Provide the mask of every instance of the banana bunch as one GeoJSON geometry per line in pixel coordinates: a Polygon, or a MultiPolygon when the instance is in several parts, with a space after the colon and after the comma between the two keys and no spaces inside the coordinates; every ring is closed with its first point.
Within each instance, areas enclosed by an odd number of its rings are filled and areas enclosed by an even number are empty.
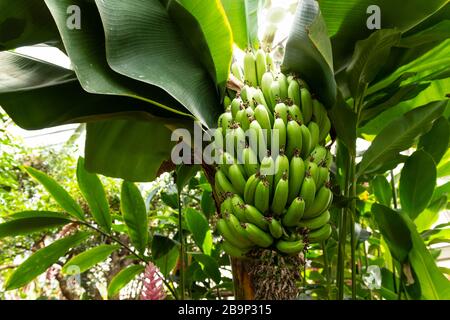
{"type": "Polygon", "coordinates": [[[255,53],[248,51],[244,58],[243,69],[236,63],[232,65],[232,73],[245,83],[240,93],[230,102],[225,113],[220,116],[214,138],[218,169],[215,176],[215,188],[224,200],[221,205],[221,217],[218,222],[217,229],[224,238],[223,249],[233,257],[244,257],[249,250],[256,247],[275,249],[282,253],[290,255],[297,254],[303,250],[308,243],[325,241],[331,234],[330,215],[328,209],[332,201],[332,193],[329,187],[329,171],[332,161],[332,155],[324,145],[331,126],[325,107],[317,100],[313,98],[307,84],[293,76],[287,76],[280,72],[275,73],[270,55],[260,49],[255,53]]]}

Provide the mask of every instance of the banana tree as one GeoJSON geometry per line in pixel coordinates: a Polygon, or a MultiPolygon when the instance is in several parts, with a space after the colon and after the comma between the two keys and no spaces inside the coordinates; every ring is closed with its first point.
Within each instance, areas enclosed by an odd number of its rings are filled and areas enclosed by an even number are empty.
{"type": "MultiPolygon", "coordinates": [[[[0,80],[0,105],[19,126],[31,130],[71,123],[87,123],[85,166],[89,171],[130,181],[151,181],[160,173],[176,166],[166,164],[177,141],[172,141],[172,131],[181,128],[193,130],[195,121],[199,121],[203,129],[214,128],[220,114],[224,112],[227,98],[240,91],[241,85],[229,77],[235,44],[242,49],[255,48],[258,41],[258,17],[263,5],[259,0],[218,1],[180,0],[176,1],[158,0],[103,1],[99,0],[0,0],[0,69],[3,76],[0,80]],[[13,49],[27,45],[46,45],[60,48],[70,59],[72,67],[68,69],[18,53],[13,49]]],[[[349,233],[352,276],[352,297],[356,298],[355,257],[358,186],[404,162],[407,157],[399,156],[401,152],[415,145],[416,139],[431,130],[436,120],[448,118],[449,112],[445,95],[449,84],[449,5],[445,0],[411,1],[407,9],[400,0],[348,0],[337,4],[330,0],[300,0],[296,8],[294,18],[285,47],[281,70],[298,74],[309,86],[315,98],[325,106],[332,125],[329,143],[338,145],[333,175],[335,200],[333,213],[337,218],[337,234],[328,242],[330,246],[337,241],[337,280],[338,298],[344,298],[344,269],[347,238],[349,233]],[[357,137],[374,142],[361,158],[356,149],[357,137]],[[373,29],[367,21],[377,18],[381,19],[381,29],[373,29]],[[372,16],[367,13],[369,7],[375,8],[372,16]]],[[[237,298],[253,298],[252,279],[244,262],[233,259],[237,298]]],[[[215,168],[203,163],[202,167],[213,187],[215,168]]],[[[183,167],[177,167],[178,178],[183,175],[183,167]]],[[[215,198],[219,208],[220,199],[214,189],[215,198]]],[[[414,228],[408,219],[406,228],[414,228]]]]}

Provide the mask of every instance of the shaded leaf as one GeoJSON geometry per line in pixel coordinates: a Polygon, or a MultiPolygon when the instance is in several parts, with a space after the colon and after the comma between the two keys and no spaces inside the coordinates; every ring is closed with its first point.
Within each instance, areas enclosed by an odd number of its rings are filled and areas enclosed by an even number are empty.
{"type": "Polygon", "coordinates": [[[419,150],[421,148],[431,155],[435,163],[439,163],[442,158],[448,149],[450,141],[450,125],[448,120],[443,117],[439,117],[434,123],[433,126],[429,132],[423,135],[420,139],[418,146],[419,150]]]}
{"type": "Polygon", "coordinates": [[[347,148],[351,153],[351,154],[355,155],[356,151],[355,149],[356,147],[355,140],[356,142],[356,114],[352,111],[350,107],[344,100],[340,92],[338,92],[336,103],[328,112],[332,125],[336,132],[337,137],[339,138],[341,142],[345,144],[347,148]]]}
{"type": "Polygon", "coordinates": [[[221,276],[219,268],[219,266],[216,260],[210,256],[205,254],[193,253],[192,255],[195,260],[199,263],[202,268],[202,270],[218,285],[221,281],[221,276]]]}
{"type": "Polygon", "coordinates": [[[446,205],[447,205],[448,199],[447,195],[444,195],[439,198],[431,202],[429,206],[414,219],[414,222],[416,226],[418,231],[421,232],[427,229],[431,228],[432,225],[436,223],[439,218],[440,212],[445,209],[446,205]]]}
{"type": "Polygon", "coordinates": [[[109,257],[109,255],[121,247],[118,245],[110,245],[102,244],[81,253],[77,255],[72,258],[64,265],[62,269],[62,273],[71,275],[85,272],[97,264],[103,261],[109,257]]]}
{"type": "Polygon", "coordinates": [[[124,287],[138,275],[144,272],[145,267],[141,265],[132,265],[117,273],[113,278],[109,284],[107,289],[108,291],[108,297],[113,297],[117,295],[123,287],[124,287]]]}
{"type": "Polygon", "coordinates": [[[378,202],[388,207],[390,207],[391,202],[392,198],[392,190],[390,185],[385,176],[381,175],[377,175],[370,183],[371,186],[375,196],[378,202]]]}
{"type": "Polygon", "coordinates": [[[82,232],[75,233],[77,234],[56,241],[44,248],[37,251],[26,260],[10,275],[5,284],[5,289],[8,290],[19,288],[27,284],[57,262],[59,258],[66,254],[71,248],[76,246],[88,237],[90,233],[82,232]]]}
{"type": "Polygon", "coordinates": [[[206,190],[202,192],[201,203],[201,208],[204,215],[208,218],[213,214],[216,212],[216,208],[212,193],[211,191],[206,191],[206,190]]]}
{"type": "Polygon", "coordinates": [[[151,250],[152,250],[152,257],[156,266],[158,267],[163,275],[166,276],[174,269],[178,260],[179,252],[178,243],[167,237],[159,235],[155,235],[153,238],[151,250]]]}
{"type": "Polygon", "coordinates": [[[125,224],[127,225],[128,231],[132,244],[136,247],[139,252],[143,253],[147,247],[148,239],[148,219],[145,204],[140,191],[133,183],[125,181],[122,183],[121,194],[121,201],[120,205],[125,224]]]}
{"type": "Polygon", "coordinates": [[[177,166],[175,180],[177,186],[178,192],[182,192],[181,191],[190,181],[192,177],[194,177],[199,170],[201,168],[197,165],[186,165],[182,164],[182,165],[177,166]]]}
{"type": "Polygon", "coordinates": [[[191,232],[195,242],[200,249],[207,255],[211,255],[211,250],[213,243],[212,234],[210,229],[209,224],[203,214],[192,208],[188,208],[185,213],[185,218],[187,226],[190,231],[191,232]]]}

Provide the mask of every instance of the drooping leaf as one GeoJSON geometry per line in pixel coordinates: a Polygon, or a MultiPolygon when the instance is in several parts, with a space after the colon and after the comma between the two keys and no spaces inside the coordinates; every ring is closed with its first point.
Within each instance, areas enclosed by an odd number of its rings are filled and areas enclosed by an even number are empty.
{"type": "Polygon", "coordinates": [[[439,117],[434,123],[430,131],[421,137],[418,146],[419,150],[421,148],[431,155],[436,164],[438,164],[444,155],[448,148],[450,141],[450,125],[448,120],[443,117],[439,117]]]}
{"type": "Polygon", "coordinates": [[[336,96],[336,84],[334,78],[332,52],[330,41],[327,35],[326,26],[320,11],[318,2],[311,0],[304,0],[299,3],[294,19],[294,22],[287,41],[285,55],[282,68],[286,71],[290,71],[299,73],[312,89],[316,95],[324,104],[327,108],[331,108],[334,104],[336,96]]]}
{"type": "MultiPolygon", "coordinates": [[[[171,95],[205,125],[213,126],[220,111],[219,98],[214,82],[189,45],[189,41],[185,41],[175,22],[169,16],[168,9],[159,0],[132,0],[128,1],[114,0],[107,1],[95,0],[105,29],[107,61],[114,71],[136,80],[160,87],[171,95]]],[[[198,23],[192,15],[185,23],[190,25],[198,23]]]]}
{"type": "Polygon", "coordinates": [[[80,220],[84,220],[85,219],[83,210],[80,206],[70,195],[64,188],[53,179],[47,175],[43,172],[38,170],[31,167],[27,167],[26,171],[41,184],[42,184],[45,188],[55,200],[67,213],[80,220]]]}
{"type": "Polygon", "coordinates": [[[399,188],[400,201],[402,208],[402,210],[408,214],[413,221],[416,218],[418,214],[424,210],[428,205],[431,199],[436,183],[436,166],[431,156],[426,151],[419,150],[409,157],[404,166],[401,173],[399,188]]]}
{"type": "Polygon", "coordinates": [[[202,194],[201,203],[201,208],[203,213],[206,217],[207,218],[209,217],[216,212],[216,208],[213,196],[211,191],[204,190],[202,194]]]}
{"type": "Polygon", "coordinates": [[[413,245],[411,237],[411,232],[399,212],[394,211],[387,207],[379,204],[372,204],[372,212],[382,235],[389,247],[392,256],[399,262],[404,262],[408,257],[408,255],[413,245]]]}
{"type": "MultiPolygon", "coordinates": [[[[200,25],[202,31],[205,38],[208,50],[206,53],[210,55],[212,64],[208,69],[219,88],[221,92],[225,87],[228,77],[232,58],[233,40],[232,31],[224,10],[220,0],[205,1],[199,0],[180,0],[180,2],[197,20],[200,25]]],[[[208,57],[202,59],[206,60],[208,57]]],[[[185,30],[188,32],[191,30],[185,30]]]]}
{"type": "Polygon", "coordinates": [[[378,202],[388,207],[390,206],[392,198],[392,190],[390,185],[385,176],[381,175],[377,175],[370,183],[371,186],[375,196],[378,202]]]}
{"type": "Polygon", "coordinates": [[[144,272],[145,267],[141,265],[132,265],[122,270],[114,276],[108,286],[108,297],[112,298],[118,294],[123,287],[124,287],[138,275],[144,272]]]}
{"type": "Polygon", "coordinates": [[[158,267],[163,275],[166,276],[171,272],[176,265],[178,259],[179,253],[178,243],[167,237],[160,235],[154,235],[152,242],[151,253],[152,251],[152,257],[156,266],[158,267]]]}
{"type": "Polygon", "coordinates": [[[21,264],[11,275],[7,280],[5,284],[5,289],[10,290],[19,288],[27,284],[57,262],[59,258],[66,254],[71,249],[79,244],[89,236],[89,233],[85,232],[78,232],[76,234],[56,241],[44,248],[37,251],[21,264]]]}
{"type": "Polygon", "coordinates": [[[21,212],[10,216],[11,220],[5,222],[0,224],[0,239],[6,237],[13,237],[19,235],[25,235],[53,228],[64,225],[70,223],[71,220],[67,217],[59,213],[54,212],[32,211],[28,211],[26,212],[21,212]]]}
{"type": "Polygon", "coordinates": [[[176,182],[177,188],[179,192],[188,184],[191,179],[199,170],[199,166],[195,165],[186,165],[182,164],[178,166],[177,165],[176,174],[176,182]]]}
{"type": "Polygon", "coordinates": [[[41,0],[18,0],[12,1],[2,0],[0,3],[0,51],[9,50],[28,45],[32,45],[42,43],[56,44],[60,40],[56,27],[46,6],[41,0]]]}
{"type": "Polygon", "coordinates": [[[99,13],[94,1],[76,0],[45,0],[46,3],[54,18],[62,37],[65,47],[78,78],[84,90],[90,93],[126,96],[139,99],[152,104],[147,106],[149,110],[159,107],[177,113],[186,115],[185,109],[174,99],[161,88],[144,84],[139,81],[128,78],[117,73],[110,68],[107,62],[105,44],[105,35],[99,13]],[[67,27],[67,8],[72,5],[79,6],[82,17],[82,27],[79,29],[72,29],[67,27]]]}
{"type": "Polygon", "coordinates": [[[442,195],[441,197],[430,203],[428,207],[417,216],[414,220],[414,222],[417,228],[418,232],[421,232],[430,228],[434,224],[436,223],[442,210],[446,208],[448,201],[448,195],[442,195]]]}
{"type": "Polygon", "coordinates": [[[356,137],[356,114],[352,111],[350,107],[344,100],[340,92],[338,92],[336,103],[328,112],[332,125],[336,132],[337,137],[339,138],[341,142],[345,144],[348,150],[354,155],[356,152],[356,143],[355,145],[356,137]]]}
{"type": "Polygon", "coordinates": [[[398,157],[400,152],[411,146],[416,138],[421,134],[428,131],[431,127],[434,121],[443,113],[446,101],[429,104],[415,109],[394,120],[379,133],[369,148],[364,154],[357,171],[357,176],[374,171],[385,163],[390,161],[398,157]]]}
{"type": "Polygon", "coordinates": [[[107,200],[105,191],[101,182],[98,176],[94,174],[87,172],[85,168],[84,159],[80,157],[78,160],[77,171],[77,179],[79,187],[90,208],[93,217],[97,224],[101,227],[107,232],[109,232],[111,228],[111,217],[109,209],[109,205],[107,200]]]}
{"type": "Polygon", "coordinates": [[[389,56],[391,48],[399,42],[400,38],[400,31],[393,29],[381,29],[371,34],[367,39],[357,42],[355,46],[355,50],[352,58],[346,70],[350,92],[351,92],[354,99],[359,99],[369,84],[374,80],[382,65],[384,60],[389,56]]]}
{"type": "Polygon", "coordinates": [[[110,254],[121,247],[118,245],[110,245],[102,244],[79,254],[72,258],[64,265],[62,269],[62,273],[72,275],[82,273],[88,270],[97,264],[103,261],[108,258],[110,254]]]}
{"type": "Polygon", "coordinates": [[[211,255],[211,251],[213,243],[212,235],[210,229],[209,224],[204,215],[192,208],[188,208],[185,213],[185,218],[189,231],[191,232],[195,242],[200,249],[207,255],[211,255]]]}
{"type": "Polygon", "coordinates": [[[202,268],[203,271],[217,284],[219,284],[221,280],[221,276],[218,263],[214,258],[208,255],[204,254],[196,253],[192,253],[194,259],[199,263],[202,268]]]}
{"type": "Polygon", "coordinates": [[[444,20],[426,29],[406,37],[402,38],[399,45],[403,47],[414,47],[422,45],[431,42],[442,41],[440,40],[450,38],[450,20],[444,20]]]}
{"type": "Polygon", "coordinates": [[[121,210],[126,226],[127,224],[128,231],[132,244],[136,247],[139,252],[143,253],[147,247],[148,239],[148,219],[145,204],[140,191],[134,183],[124,181],[122,185],[121,194],[121,210]]]}
{"type": "Polygon", "coordinates": [[[221,0],[222,4],[227,16],[233,32],[234,42],[243,50],[249,47],[255,47],[258,43],[258,20],[262,2],[261,0],[221,0]]]}

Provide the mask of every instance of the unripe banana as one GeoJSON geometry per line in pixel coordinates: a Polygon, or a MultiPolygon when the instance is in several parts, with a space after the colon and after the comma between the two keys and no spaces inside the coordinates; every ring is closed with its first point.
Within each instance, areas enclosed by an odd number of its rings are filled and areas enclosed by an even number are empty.
{"type": "Polygon", "coordinates": [[[316,191],[319,178],[319,169],[316,163],[312,162],[308,160],[305,160],[305,164],[306,170],[310,174],[314,181],[316,186],[316,191]]]}
{"type": "MultiPolygon", "coordinates": [[[[226,144],[227,152],[233,150],[234,150],[234,156],[235,154],[241,162],[243,160],[238,157],[241,157],[243,149],[245,148],[246,142],[246,136],[245,131],[241,128],[239,124],[235,123],[231,125],[231,127],[226,134],[225,140],[226,144]]],[[[244,116],[246,117],[245,113],[244,116]]]]}
{"type": "Polygon", "coordinates": [[[265,72],[263,76],[261,82],[261,89],[263,93],[265,100],[271,110],[273,110],[274,106],[271,102],[271,85],[274,79],[273,80],[273,76],[271,72],[265,72]]]}
{"type": "Polygon", "coordinates": [[[234,239],[243,245],[247,247],[250,247],[254,245],[252,241],[251,241],[247,238],[247,234],[243,227],[241,225],[239,219],[234,216],[234,215],[230,213],[225,216],[225,219],[227,223],[229,230],[234,237],[234,239]]]}
{"type": "Polygon", "coordinates": [[[242,161],[243,159],[244,168],[246,173],[249,177],[257,173],[259,169],[258,158],[255,152],[251,148],[247,147],[243,149],[242,161]]]}
{"type": "Polygon", "coordinates": [[[272,236],[276,239],[280,238],[283,234],[283,229],[281,223],[276,219],[272,217],[268,217],[267,219],[269,227],[269,230],[272,236]]]}
{"type": "Polygon", "coordinates": [[[285,124],[286,125],[288,121],[288,108],[285,103],[281,103],[283,102],[276,104],[274,109],[275,115],[283,120],[285,124]]]}
{"type": "Polygon", "coordinates": [[[311,149],[313,149],[318,145],[319,141],[320,130],[318,125],[314,122],[313,121],[308,124],[308,128],[310,132],[311,136],[311,149]]]}
{"type": "Polygon", "coordinates": [[[231,105],[231,111],[233,119],[236,119],[237,112],[242,109],[242,100],[240,98],[236,98],[232,100],[231,105]]]}
{"type": "Polygon", "coordinates": [[[250,176],[246,183],[246,185],[244,191],[244,199],[245,203],[249,204],[253,204],[254,202],[254,196],[257,185],[259,181],[259,177],[255,174],[251,176],[250,176]]]}
{"type": "Polygon", "coordinates": [[[306,88],[301,88],[300,94],[301,98],[301,104],[300,104],[303,117],[306,124],[308,124],[311,120],[313,112],[313,104],[311,95],[308,89],[306,88]]]}
{"type": "Polygon", "coordinates": [[[329,116],[325,116],[324,121],[323,119],[322,125],[320,129],[319,141],[325,141],[325,140],[329,133],[331,128],[331,123],[329,118],[327,117],[329,116]]]}
{"type": "Polygon", "coordinates": [[[253,120],[250,124],[250,127],[248,131],[249,146],[256,152],[259,159],[260,160],[261,160],[266,156],[267,152],[267,145],[265,139],[265,137],[262,130],[263,130],[261,126],[257,120],[253,120]]]}
{"type": "Polygon", "coordinates": [[[302,158],[306,158],[309,154],[309,152],[311,148],[311,135],[309,129],[303,124],[301,125],[302,141],[302,147],[301,154],[302,158]]]}
{"type": "Polygon", "coordinates": [[[283,154],[285,153],[280,153],[277,157],[275,161],[275,168],[274,185],[277,185],[284,175],[286,175],[286,180],[288,176],[289,178],[289,169],[290,165],[289,160],[286,155],[283,154]]]}
{"type": "Polygon", "coordinates": [[[292,203],[293,200],[299,195],[301,188],[305,175],[305,166],[303,161],[300,157],[297,150],[292,158],[290,162],[289,183],[289,189],[288,204],[292,203]]]}
{"type": "Polygon", "coordinates": [[[225,213],[233,212],[233,207],[231,194],[227,193],[229,194],[225,194],[225,198],[223,202],[221,203],[220,208],[221,214],[225,215],[225,213]]]}
{"type": "Polygon", "coordinates": [[[228,170],[231,165],[235,163],[236,163],[236,161],[232,155],[230,153],[226,152],[222,152],[222,153],[219,160],[220,160],[218,165],[220,170],[228,177],[228,170]]]}
{"type": "Polygon", "coordinates": [[[273,80],[273,81],[270,88],[270,103],[273,107],[277,104],[279,100],[281,95],[280,90],[280,85],[278,81],[279,80],[273,80]]]}
{"type": "Polygon", "coordinates": [[[224,239],[234,246],[241,249],[247,249],[250,247],[238,241],[234,237],[234,236],[229,228],[228,224],[225,220],[225,219],[222,218],[218,220],[217,225],[217,229],[224,239]]]}
{"type": "Polygon", "coordinates": [[[307,172],[305,177],[301,188],[300,195],[303,199],[305,202],[305,209],[307,210],[313,203],[315,196],[316,188],[315,183],[313,177],[309,174],[311,173],[307,172]]]}
{"type": "Polygon", "coordinates": [[[273,59],[273,58],[269,52],[266,55],[266,63],[269,70],[270,71],[274,72],[275,70],[275,65],[273,59]]]}
{"type": "Polygon", "coordinates": [[[326,158],[325,163],[324,165],[329,169],[331,166],[333,159],[333,157],[330,151],[328,150],[326,158]]]}
{"type": "Polygon", "coordinates": [[[250,86],[246,85],[244,85],[241,90],[240,94],[241,98],[244,102],[248,102],[253,99],[252,88],[250,86]]]}
{"type": "Polygon", "coordinates": [[[257,85],[261,85],[262,81],[262,78],[267,69],[266,62],[266,54],[262,49],[258,49],[256,53],[256,64],[257,78],[258,82],[257,85]]]}
{"type": "Polygon", "coordinates": [[[271,131],[272,125],[270,119],[269,114],[263,105],[258,105],[255,109],[255,118],[261,126],[262,129],[266,130],[265,141],[268,147],[269,148],[270,148],[271,142],[271,131]]]}
{"type": "Polygon", "coordinates": [[[304,248],[304,244],[302,240],[292,241],[279,240],[276,244],[276,247],[280,252],[291,255],[297,254],[303,250],[304,248]]]}
{"type": "Polygon", "coordinates": [[[287,127],[287,145],[285,154],[290,158],[292,158],[296,149],[301,151],[302,147],[302,138],[301,129],[299,124],[297,121],[290,119],[292,120],[288,120],[287,127]]]}
{"type": "Polygon", "coordinates": [[[247,113],[246,109],[242,109],[238,111],[236,115],[235,120],[240,126],[244,131],[244,132],[248,130],[249,128],[250,122],[247,113]]]}
{"type": "Polygon", "coordinates": [[[298,197],[293,200],[286,213],[283,217],[282,220],[283,225],[287,227],[293,227],[297,226],[297,225],[302,218],[304,213],[305,207],[305,201],[300,197],[298,197]]]}
{"type": "Polygon", "coordinates": [[[297,105],[293,104],[293,105],[288,106],[288,115],[290,115],[292,119],[297,121],[301,123],[305,122],[304,121],[304,119],[299,107],[297,105]]]}
{"type": "Polygon", "coordinates": [[[245,205],[244,201],[242,199],[239,195],[235,194],[231,197],[232,209],[231,213],[233,213],[241,222],[245,222],[245,214],[243,206],[245,205]]]}
{"type": "Polygon", "coordinates": [[[231,69],[232,73],[236,78],[242,82],[244,82],[244,79],[242,70],[238,63],[234,62],[235,63],[232,63],[231,69]]]}
{"type": "Polygon", "coordinates": [[[289,82],[288,91],[288,97],[293,101],[294,105],[301,107],[300,87],[298,83],[295,79],[293,79],[289,82]]]}
{"type": "Polygon", "coordinates": [[[246,230],[248,238],[249,239],[254,243],[260,247],[265,248],[266,248],[272,245],[273,241],[273,240],[272,236],[258,228],[258,227],[254,225],[249,223],[245,223],[244,225],[244,229],[246,230]]]}
{"type": "Polygon", "coordinates": [[[319,172],[319,176],[318,181],[316,187],[319,188],[320,188],[327,183],[328,183],[330,174],[328,168],[323,166],[320,166],[318,170],[319,172]]]}
{"type": "Polygon", "coordinates": [[[250,86],[256,86],[258,85],[256,68],[256,60],[254,55],[251,51],[247,51],[244,57],[244,72],[245,80],[248,84],[250,86]]]}
{"type": "Polygon", "coordinates": [[[255,197],[254,204],[255,202],[255,207],[264,214],[269,211],[270,195],[269,183],[268,181],[264,179],[259,182],[256,188],[255,193],[255,197]]]}
{"type": "Polygon", "coordinates": [[[269,108],[266,100],[262,91],[258,88],[259,89],[255,89],[254,93],[253,98],[256,102],[256,105],[260,104],[264,106],[270,115],[271,111],[272,112],[270,108],[269,108]]]}
{"type": "Polygon", "coordinates": [[[218,170],[215,175],[215,180],[217,183],[217,184],[223,192],[237,193],[237,191],[225,175],[221,170],[218,170]]]}
{"type": "Polygon", "coordinates": [[[237,247],[233,245],[229,242],[228,241],[224,241],[220,244],[222,245],[222,249],[229,255],[235,258],[245,258],[250,248],[242,249],[237,247]]]}
{"type": "Polygon", "coordinates": [[[245,109],[248,117],[250,122],[250,119],[254,118],[254,111],[250,106],[245,109]]]}
{"type": "Polygon", "coordinates": [[[282,239],[285,241],[293,242],[302,239],[302,237],[298,234],[294,228],[285,228],[288,232],[284,234],[282,239]]]}
{"type": "Polygon", "coordinates": [[[326,148],[320,145],[317,145],[313,150],[310,155],[310,160],[314,162],[318,165],[325,162],[326,160],[327,155],[328,151],[326,148]]]}
{"type": "Polygon", "coordinates": [[[288,98],[288,84],[286,76],[282,73],[279,73],[277,79],[278,80],[280,89],[280,99],[284,100],[288,98]]]}
{"type": "Polygon", "coordinates": [[[287,202],[289,190],[289,183],[287,179],[287,175],[284,175],[279,181],[276,185],[271,208],[273,213],[277,215],[281,215],[283,212],[285,208],[287,202]]]}
{"type": "Polygon", "coordinates": [[[229,168],[229,175],[231,183],[238,194],[243,196],[246,182],[245,178],[242,173],[239,164],[232,164],[229,168]]]}
{"type": "Polygon", "coordinates": [[[224,141],[223,130],[220,126],[219,128],[215,129],[213,136],[214,140],[214,146],[216,154],[215,152],[215,155],[216,159],[218,159],[222,152],[224,147],[224,141]]]}
{"type": "Polygon", "coordinates": [[[327,240],[330,236],[332,232],[332,229],[330,224],[326,224],[319,229],[313,231],[308,234],[308,239],[310,243],[322,242],[323,241],[327,240]]]}
{"type": "Polygon", "coordinates": [[[229,96],[225,95],[224,100],[224,104],[226,111],[229,107],[231,112],[231,102],[232,102],[229,96]]]}
{"type": "Polygon", "coordinates": [[[325,108],[321,102],[315,99],[313,99],[313,118],[316,123],[318,123],[319,127],[322,127],[323,124],[326,117],[327,117],[327,113],[325,108]]]}
{"type": "Polygon", "coordinates": [[[255,207],[251,205],[247,204],[244,207],[245,216],[246,220],[247,221],[257,226],[261,229],[264,230],[268,230],[269,226],[267,221],[264,215],[255,207]]]}
{"type": "Polygon", "coordinates": [[[320,228],[324,225],[328,223],[330,219],[330,214],[328,210],[318,216],[314,218],[301,220],[298,224],[298,226],[302,228],[306,228],[310,230],[315,230],[320,228]]]}
{"type": "Polygon", "coordinates": [[[221,127],[224,133],[225,134],[233,121],[233,117],[231,112],[224,112],[219,118],[218,123],[218,127],[221,127]]]}
{"type": "Polygon", "coordinates": [[[315,198],[311,206],[310,206],[305,210],[304,217],[306,219],[310,219],[316,217],[322,213],[322,212],[326,211],[331,203],[333,196],[332,192],[331,191],[328,187],[324,186],[319,189],[319,190],[315,196],[315,198]]]}
{"type": "Polygon", "coordinates": [[[273,136],[274,138],[277,133],[278,135],[278,146],[279,148],[284,150],[286,148],[287,134],[286,128],[286,124],[282,118],[276,118],[274,122],[273,131],[273,136]]]}

